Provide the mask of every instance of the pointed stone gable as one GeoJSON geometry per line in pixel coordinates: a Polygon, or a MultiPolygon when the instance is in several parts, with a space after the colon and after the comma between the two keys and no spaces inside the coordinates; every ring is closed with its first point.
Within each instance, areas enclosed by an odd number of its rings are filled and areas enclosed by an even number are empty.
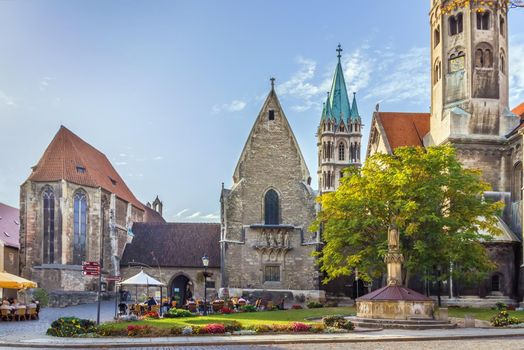
{"type": "Polygon", "coordinates": [[[297,141],[295,137],[274,90],[271,90],[252,128],[244,147],[234,173],[233,179],[235,184],[245,177],[250,175],[245,169],[259,168],[263,165],[271,168],[266,169],[267,173],[266,175],[270,176],[282,171],[282,169],[289,169],[286,175],[295,180],[302,181],[307,183],[310,174],[297,141]],[[273,116],[274,120],[270,120],[270,111],[273,111],[273,116]]]}

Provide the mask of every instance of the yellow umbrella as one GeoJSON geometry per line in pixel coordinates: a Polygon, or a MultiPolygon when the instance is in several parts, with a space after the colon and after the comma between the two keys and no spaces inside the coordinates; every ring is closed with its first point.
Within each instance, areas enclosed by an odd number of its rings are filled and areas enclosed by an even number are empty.
{"type": "Polygon", "coordinates": [[[37,288],[37,283],[31,281],[15,275],[8,273],[4,271],[0,271],[0,288],[15,289],[37,288]]]}

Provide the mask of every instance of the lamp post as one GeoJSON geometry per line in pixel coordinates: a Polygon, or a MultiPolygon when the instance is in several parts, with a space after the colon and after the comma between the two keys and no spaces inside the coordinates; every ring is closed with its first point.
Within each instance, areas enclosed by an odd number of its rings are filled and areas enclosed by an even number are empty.
{"type": "Polygon", "coordinates": [[[358,268],[355,268],[355,272],[356,288],[356,296],[358,300],[359,297],[359,279],[358,268]]]}
{"type": "Polygon", "coordinates": [[[204,316],[207,316],[207,268],[209,264],[209,258],[206,253],[204,255],[202,258],[202,263],[204,267],[204,316]]]}

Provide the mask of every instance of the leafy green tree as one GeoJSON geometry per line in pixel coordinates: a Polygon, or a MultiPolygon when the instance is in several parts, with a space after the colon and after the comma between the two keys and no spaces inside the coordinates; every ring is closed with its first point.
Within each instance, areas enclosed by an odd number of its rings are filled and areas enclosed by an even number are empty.
{"type": "Polygon", "coordinates": [[[361,169],[347,168],[338,190],[318,197],[321,209],[312,229],[317,230],[321,228],[324,245],[322,251],[317,254],[321,270],[326,274],[325,282],[340,276],[349,275],[357,268],[362,279],[369,280],[382,276],[385,272],[384,256],[387,252],[387,232],[390,227],[396,227],[399,232],[401,248],[405,261],[403,265],[404,285],[414,273],[429,280],[446,280],[449,276],[449,265],[453,263],[452,275],[464,281],[477,281],[494,267],[481,241],[489,241],[500,232],[496,225],[502,204],[484,201],[483,193],[491,187],[481,180],[479,171],[464,168],[458,160],[453,147],[449,146],[427,147],[402,147],[395,150],[394,155],[378,153],[368,158],[361,169]],[[441,266],[443,272],[438,278],[435,274],[435,266],[441,266]]]}

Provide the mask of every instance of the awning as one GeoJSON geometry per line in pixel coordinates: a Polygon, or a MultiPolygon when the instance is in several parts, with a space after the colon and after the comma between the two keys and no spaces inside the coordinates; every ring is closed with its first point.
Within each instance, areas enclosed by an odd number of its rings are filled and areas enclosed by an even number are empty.
{"type": "Polygon", "coordinates": [[[165,286],[165,284],[155,279],[142,271],[136,275],[130,278],[119,283],[121,285],[126,285],[147,286],[165,286]]]}
{"type": "Polygon", "coordinates": [[[20,289],[35,288],[37,287],[37,283],[31,281],[15,275],[8,273],[4,271],[0,271],[0,288],[15,289],[20,289]]]}

